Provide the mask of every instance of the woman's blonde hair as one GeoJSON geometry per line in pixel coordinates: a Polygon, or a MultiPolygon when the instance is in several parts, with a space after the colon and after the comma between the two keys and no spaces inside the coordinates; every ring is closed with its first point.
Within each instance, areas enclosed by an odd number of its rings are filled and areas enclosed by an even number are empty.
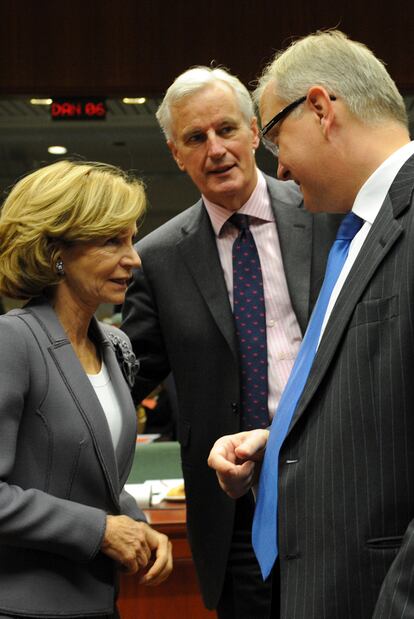
{"type": "Polygon", "coordinates": [[[0,211],[0,294],[11,298],[26,299],[42,294],[45,290],[60,281],[55,266],[60,247],[66,244],[113,236],[137,222],[145,212],[146,201],[143,183],[114,166],[102,163],[63,160],[40,169],[22,178],[11,190],[0,211]]]}

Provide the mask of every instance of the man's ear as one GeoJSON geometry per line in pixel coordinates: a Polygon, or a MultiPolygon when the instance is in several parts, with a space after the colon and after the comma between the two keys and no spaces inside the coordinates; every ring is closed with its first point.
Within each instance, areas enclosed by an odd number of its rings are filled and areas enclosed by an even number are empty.
{"type": "Polygon", "coordinates": [[[257,120],[258,119],[254,116],[251,121],[250,125],[250,129],[251,129],[253,135],[252,144],[253,149],[256,150],[259,146],[260,142],[258,125],[257,120]]]}
{"type": "Polygon", "coordinates": [[[327,90],[321,86],[313,86],[308,90],[307,99],[308,105],[318,118],[324,134],[326,135],[332,127],[335,116],[335,111],[333,103],[327,90]]]}
{"type": "Polygon", "coordinates": [[[169,139],[167,142],[168,147],[170,150],[175,161],[176,161],[177,165],[181,171],[185,172],[185,167],[179,155],[177,146],[176,145],[173,141],[169,139]]]}

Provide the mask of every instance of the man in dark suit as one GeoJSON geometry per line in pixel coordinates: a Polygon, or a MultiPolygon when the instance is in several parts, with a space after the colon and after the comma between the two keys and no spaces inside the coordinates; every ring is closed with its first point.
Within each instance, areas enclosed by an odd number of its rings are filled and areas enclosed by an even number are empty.
{"type": "MultiPolygon", "coordinates": [[[[319,335],[319,345],[304,386],[295,395],[298,399],[285,434],[276,436],[281,424],[274,421],[271,430],[257,430],[220,439],[213,448],[209,462],[216,470],[222,487],[233,497],[239,497],[255,480],[255,460],[261,460],[267,443],[259,484],[252,537],[262,566],[268,558],[281,593],[272,616],[287,619],[368,619],[414,617],[414,383],[413,379],[414,359],[414,143],[410,141],[404,101],[382,63],[365,46],[334,30],[305,37],[277,56],[261,78],[257,92],[263,126],[262,135],[278,153],[278,178],[300,182],[306,205],[311,211],[352,212],[362,226],[349,246],[349,251],[329,298],[319,335]],[[266,541],[276,549],[271,555],[262,552],[263,515],[268,505],[274,505],[273,515],[265,521],[274,523],[274,537],[266,541]],[[278,466],[275,484],[267,481],[278,466]],[[275,451],[276,439],[282,439],[280,451],[275,451]]],[[[298,358],[305,356],[308,332],[298,358]]],[[[333,271],[328,266],[326,282],[333,271]]]]}
{"type": "Polygon", "coordinates": [[[258,130],[251,97],[239,80],[223,70],[200,67],[181,74],[168,90],[157,116],[177,165],[190,176],[203,196],[197,203],[139,242],[137,247],[143,267],[136,272],[125,303],[123,327],[130,337],[142,367],[135,384],[135,399],[139,401],[172,371],[175,380],[179,408],[178,429],[186,491],[188,533],[206,607],[216,608],[220,619],[266,619],[270,616],[271,581],[263,584],[251,546],[250,531],[254,505],[252,496],[248,495],[235,504],[219,490],[213,471],[207,467],[208,453],[215,440],[224,433],[239,431],[243,426],[240,402],[241,381],[239,345],[233,314],[233,295],[232,246],[240,233],[228,220],[236,212],[247,215],[260,258],[266,308],[267,357],[269,384],[265,424],[269,422],[268,411],[274,409],[291,368],[323,276],[327,250],[334,236],[334,225],[324,214],[313,217],[303,209],[302,197],[295,183],[283,183],[264,176],[256,167],[254,152],[259,144],[258,130]]]}

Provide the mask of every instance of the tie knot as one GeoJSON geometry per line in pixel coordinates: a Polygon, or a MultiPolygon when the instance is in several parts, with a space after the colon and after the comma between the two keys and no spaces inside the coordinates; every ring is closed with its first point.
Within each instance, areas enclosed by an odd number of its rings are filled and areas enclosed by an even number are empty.
{"type": "Polygon", "coordinates": [[[249,217],[248,215],[236,213],[231,216],[228,221],[234,225],[237,229],[241,231],[245,230],[249,230],[249,217]]]}
{"type": "Polygon", "coordinates": [[[345,216],[340,225],[337,234],[336,239],[351,240],[356,234],[362,226],[364,220],[351,211],[345,216]]]}

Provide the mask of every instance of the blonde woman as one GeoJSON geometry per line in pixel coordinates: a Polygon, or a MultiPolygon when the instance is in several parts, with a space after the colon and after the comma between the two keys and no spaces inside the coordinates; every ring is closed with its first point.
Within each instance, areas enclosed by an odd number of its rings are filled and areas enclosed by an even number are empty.
{"type": "Polygon", "coordinates": [[[29,301],[23,307],[0,317],[0,348],[2,352],[0,376],[0,617],[116,617],[116,569],[138,574],[142,582],[155,585],[167,577],[172,568],[171,545],[166,537],[150,528],[132,498],[123,489],[134,457],[136,418],[130,390],[138,367],[126,336],[116,328],[100,324],[93,315],[101,303],[122,304],[132,270],[141,263],[133,247],[136,223],[146,209],[143,185],[113,166],[96,163],[61,161],[30,174],[18,182],[5,201],[0,216],[0,295],[29,301]]]}

